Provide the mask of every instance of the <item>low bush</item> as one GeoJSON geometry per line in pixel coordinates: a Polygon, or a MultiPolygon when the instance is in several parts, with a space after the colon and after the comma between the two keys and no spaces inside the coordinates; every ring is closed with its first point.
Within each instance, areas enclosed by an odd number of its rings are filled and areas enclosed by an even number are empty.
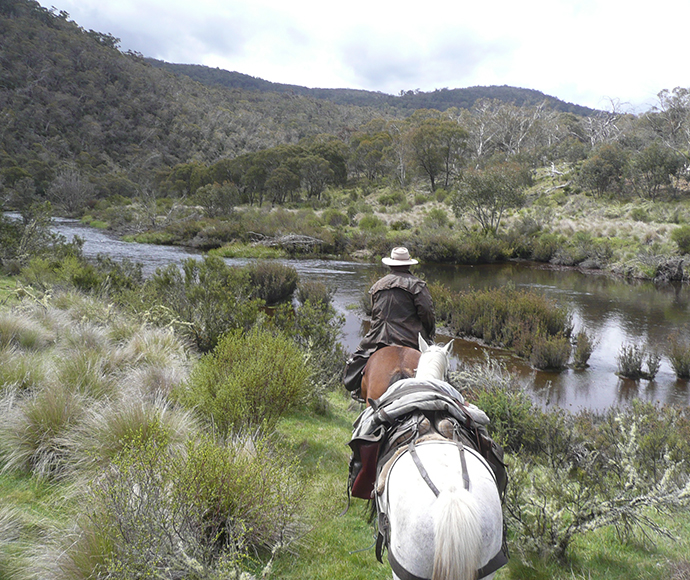
{"type": "Polygon", "coordinates": [[[107,469],[92,482],[85,498],[86,506],[73,531],[55,542],[55,556],[48,570],[49,576],[58,580],[78,580],[97,577],[120,579],[159,577],[173,578],[207,578],[236,577],[240,566],[258,552],[271,553],[288,545],[301,530],[298,514],[301,499],[294,461],[286,455],[277,453],[263,440],[237,439],[223,445],[206,438],[189,439],[184,452],[173,452],[152,442],[138,442],[122,452],[114,462],[115,469],[107,469]]]}
{"type": "Polygon", "coordinates": [[[491,437],[508,451],[514,453],[522,450],[534,452],[538,449],[540,437],[540,426],[543,422],[543,412],[534,406],[530,397],[510,373],[504,364],[490,358],[487,353],[485,362],[464,366],[450,373],[449,380],[456,388],[465,393],[467,401],[475,404],[489,416],[491,421],[488,427],[491,437]]]}
{"type": "Polygon", "coordinates": [[[546,337],[539,333],[534,339],[532,343],[530,355],[530,362],[532,366],[540,370],[561,371],[567,367],[571,352],[571,346],[570,341],[567,337],[560,335],[546,337]]]}
{"type": "Polygon", "coordinates": [[[475,337],[494,345],[514,350],[518,354],[526,358],[530,357],[536,338],[541,336],[545,339],[558,336],[569,338],[572,328],[571,315],[569,311],[541,295],[534,292],[520,290],[507,286],[502,288],[459,293],[455,295],[451,309],[451,318],[448,324],[452,331],[458,334],[475,337]]]}
{"type": "Polygon", "coordinates": [[[634,344],[623,344],[620,349],[617,357],[618,365],[617,373],[620,377],[636,380],[642,378],[652,380],[656,375],[660,367],[661,359],[661,355],[655,351],[651,351],[646,347],[634,344]],[[643,364],[646,365],[647,371],[643,370],[643,364]]]}
{"type": "Polygon", "coordinates": [[[588,365],[588,361],[594,349],[596,342],[592,336],[586,330],[581,330],[576,334],[574,339],[575,343],[575,348],[573,352],[573,368],[578,369],[585,369],[588,365]]]}
{"type": "Polygon", "coordinates": [[[253,297],[261,299],[268,305],[274,305],[278,303],[291,300],[293,294],[297,286],[299,278],[297,272],[293,267],[276,262],[260,260],[244,267],[243,270],[247,273],[253,292],[253,297]]]}
{"type": "Polygon", "coordinates": [[[315,305],[320,305],[325,308],[331,304],[335,291],[333,288],[329,288],[325,283],[319,281],[307,280],[301,280],[297,287],[297,298],[300,304],[304,304],[308,301],[315,305]]]}
{"type": "Polygon", "coordinates": [[[325,393],[342,385],[342,373],[347,357],[340,340],[344,317],[336,314],[332,306],[323,303],[308,300],[295,310],[286,306],[276,312],[274,323],[299,346],[313,371],[311,378],[312,386],[312,400],[318,409],[323,409],[325,404],[325,393]]]}
{"type": "Polygon", "coordinates": [[[224,333],[237,329],[248,330],[258,321],[263,301],[254,297],[255,290],[251,284],[248,271],[240,268],[231,268],[218,256],[209,256],[200,261],[189,259],[183,262],[182,270],[175,264],[159,270],[146,282],[141,290],[128,296],[127,307],[142,314],[152,321],[163,326],[173,325],[183,337],[190,339],[201,352],[211,351],[224,333]]]}
{"type": "Polygon", "coordinates": [[[176,392],[176,396],[185,406],[196,410],[222,433],[233,430],[264,428],[270,430],[285,413],[305,402],[310,392],[311,369],[297,345],[282,333],[270,331],[256,326],[248,333],[236,330],[229,333],[222,338],[212,353],[206,354],[192,370],[188,383],[176,392]]]}
{"type": "Polygon", "coordinates": [[[677,244],[678,250],[681,254],[690,254],[690,225],[683,225],[676,228],[671,232],[671,240],[677,244]]]}
{"type": "Polygon", "coordinates": [[[686,435],[690,426],[689,413],[671,408],[658,409],[653,406],[635,402],[629,410],[612,410],[605,415],[549,413],[540,434],[541,447],[538,453],[517,453],[510,460],[511,484],[508,488],[506,507],[508,526],[514,530],[518,552],[565,560],[575,537],[605,526],[613,526],[621,537],[630,538],[639,530],[648,538],[650,532],[671,536],[670,532],[658,524],[652,513],[686,508],[688,504],[687,489],[688,468],[685,461],[688,451],[686,435]]]}
{"type": "Polygon", "coordinates": [[[666,352],[672,367],[678,379],[690,379],[690,343],[677,334],[670,338],[666,348],[666,352]]]}

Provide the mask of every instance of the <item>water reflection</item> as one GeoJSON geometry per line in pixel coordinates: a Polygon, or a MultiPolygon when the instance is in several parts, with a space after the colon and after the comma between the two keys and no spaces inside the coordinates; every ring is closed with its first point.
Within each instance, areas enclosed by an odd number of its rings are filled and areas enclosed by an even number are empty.
{"type": "MultiPolygon", "coordinates": [[[[677,381],[668,361],[664,356],[656,381],[623,381],[616,376],[618,352],[623,344],[648,344],[661,350],[673,332],[687,332],[690,321],[690,289],[679,285],[657,288],[651,283],[627,283],[601,275],[546,268],[541,265],[509,263],[483,266],[452,266],[428,265],[420,268],[428,280],[442,282],[454,290],[481,289],[511,285],[517,288],[532,289],[568,307],[572,312],[575,331],[586,330],[597,340],[587,369],[580,371],[568,370],[561,373],[538,372],[507,352],[483,347],[474,342],[456,339],[454,346],[454,365],[483,361],[486,353],[501,360],[529,386],[536,402],[545,407],[558,406],[569,409],[587,408],[601,410],[617,405],[627,405],[635,397],[661,403],[690,404],[687,382],[677,381]]],[[[377,265],[337,261],[311,260],[284,260],[296,268],[302,278],[322,281],[335,290],[334,305],[345,318],[342,341],[347,350],[353,351],[369,326],[356,307],[374,275],[385,273],[386,269],[377,265]]],[[[144,263],[144,275],[150,275],[159,267],[201,255],[189,249],[123,242],[105,232],[68,221],[58,221],[54,227],[69,238],[76,234],[85,239],[84,252],[88,257],[103,253],[117,259],[125,258],[144,263]]],[[[227,260],[232,264],[244,264],[248,260],[227,260]]]]}

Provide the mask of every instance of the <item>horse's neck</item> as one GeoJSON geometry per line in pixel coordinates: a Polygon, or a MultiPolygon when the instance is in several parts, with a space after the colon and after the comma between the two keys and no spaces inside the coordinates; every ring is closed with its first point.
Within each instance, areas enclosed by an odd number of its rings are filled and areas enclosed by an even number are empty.
{"type": "Polygon", "coordinates": [[[444,379],[447,366],[447,362],[445,354],[443,352],[427,351],[420,357],[417,370],[415,377],[422,379],[433,379],[442,380],[444,379]]]}

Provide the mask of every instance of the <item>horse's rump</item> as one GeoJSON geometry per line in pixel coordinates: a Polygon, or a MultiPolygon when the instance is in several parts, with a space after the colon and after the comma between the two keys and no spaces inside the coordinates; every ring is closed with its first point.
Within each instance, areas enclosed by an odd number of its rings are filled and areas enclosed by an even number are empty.
{"type": "Polygon", "coordinates": [[[396,345],[392,346],[386,346],[374,352],[364,368],[361,389],[362,398],[366,401],[370,399],[378,399],[390,385],[404,378],[409,378],[415,375],[421,353],[416,349],[404,346],[396,345]]]}
{"type": "Polygon", "coordinates": [[[389,560],[394,570],[404,570],[420,578],[447,579],[470,579],[501,550],[503,529],[501,503],[493,477],[486,462],[472,451],[466,449],[466,464],[470,482],[469,490],[464,489],[462,463],[458,446],[452,442],[429,441],[420,444],[415,448],[429,478],[439,490],[438,498],[423,477],[410,452],[402,454],[390,469],[384,491],[379,500],[379,509],[387,515],[389,534],[388,542],[389,560]]]}

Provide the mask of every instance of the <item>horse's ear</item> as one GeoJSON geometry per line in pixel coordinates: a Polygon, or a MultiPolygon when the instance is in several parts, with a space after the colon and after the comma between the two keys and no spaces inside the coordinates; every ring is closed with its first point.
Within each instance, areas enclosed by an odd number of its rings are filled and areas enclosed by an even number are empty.
{"type": "Polygon", "coordinates": [[[454,340],[453,338],[452,340],[447,343],[444,347],[443,349],[444,351],[447,355],[451,353],[452,351],[452,347],[454,340]]]}
{"type": "Polygon", "coordinates": [[[419,349],[421,353],[422,353],[426,352],[429,348],[428,344],[426,342],[422,336],[420,332],[418,335],[419,349]]]}

